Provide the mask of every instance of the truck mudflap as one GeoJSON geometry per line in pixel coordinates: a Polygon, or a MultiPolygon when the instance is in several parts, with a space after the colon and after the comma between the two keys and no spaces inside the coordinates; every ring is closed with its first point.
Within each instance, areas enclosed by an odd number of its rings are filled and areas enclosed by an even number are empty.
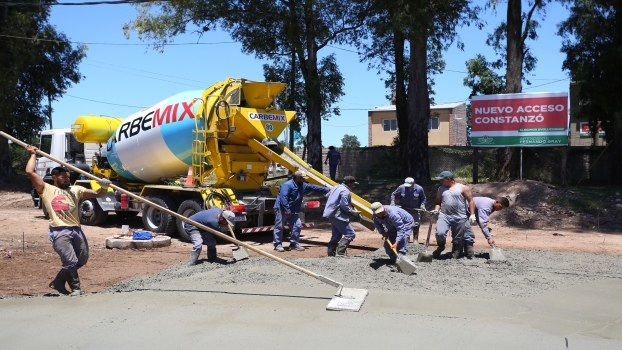
{"type": "Polygon", "coordinates": [[[105,196],[97,199],[98,204],[99,204],[103,211],[115,211],[114,205],[116,201],[114,194],[114,192],[107,192],[105,196]]]}
{"type": "MultiPolygon", "coordinates": [[[[275,226],[273,225],[271,226],[255,227],[251,228],[247,228],[241,229],[241,233],[243,234],[261,232],[273,231],[275,226]]],[[[302,228],[311,228],[315,226],[314,223],[302,223],[302,228]]],[[[285,224],[284,229],[290,229],[290,225],[286,225],[285,224]]]]}

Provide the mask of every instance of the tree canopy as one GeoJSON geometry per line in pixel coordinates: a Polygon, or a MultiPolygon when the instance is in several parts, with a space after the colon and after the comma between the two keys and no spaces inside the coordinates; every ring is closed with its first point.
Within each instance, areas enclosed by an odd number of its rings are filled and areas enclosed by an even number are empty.
{"type": "MultiPolygon", "coordinates": [[[[0,8],[0,34],[7,35],[0,42],[0,130],[8,133],[22,140],[29,140],[47,124],[52,123],[49,119],[51,111],[41,103],[45,99],[55,99],[62,95],[72,84],[77,84],[82,78],[77,66],[86,55],[86,46],[74,48],[64,34],[56,31],[55,27],[49,24],[49,6],[35,7],[17,7],[0,8]]],[[[1,139],[0,144],[0,177],[12,173],[10,155],[7,140],[1,139]]],[[[54,1],[43,0],[44,3],[50,3],[54,1]]]]}
{"type": "Polygon", "coordinates": [[[344,148],[359,148],[361,145],[356,135],[351,135],[345,134],[341,140],[342,144],[341,147],[344,148]]]}

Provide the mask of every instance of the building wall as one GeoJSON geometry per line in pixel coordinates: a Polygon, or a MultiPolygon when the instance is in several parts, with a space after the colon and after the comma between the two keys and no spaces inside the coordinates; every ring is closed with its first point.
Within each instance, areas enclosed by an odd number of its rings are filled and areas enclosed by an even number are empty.
{"type": "MultiPolygon", "coordinates": [[[[466,145],[467,136],[466,133],[466,105],[462,104],[457,107],[452,109],[448,108],[431,110],[431,118],[439,117],[439,129],[435,130],[429,130],[428,135],[428,144],[431,146],[445,146],[466,145]]],[[[397,131],[383,131],[383,120],[388,119],[396,119],[395,111],[368,111],[368,146],[389,146],[397,135],[397,131]]]]}

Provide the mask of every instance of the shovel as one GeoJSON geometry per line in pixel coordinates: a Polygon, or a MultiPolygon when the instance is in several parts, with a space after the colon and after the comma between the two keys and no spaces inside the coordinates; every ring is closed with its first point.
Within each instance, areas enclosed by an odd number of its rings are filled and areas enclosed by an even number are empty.
{"type": "Polygon", "coordinates": [[[416,261],[419,262],[431,262],[433,261],[433,257],[432,253],[428,251],[429,244],[432,227],[437,218],[438,217],[434,214],[430,220],[430,224],[426,241],[425,250],[423,253],[419,253],[417,256],[416,261]]]}
{"type": "MultiPolygon", "coordinates": [[[[232,249],[234,260],[238,261],[249,258],[249,253],[247,249],[246,248],[236,244],[237,248],[233,249],[232,249]]],[[[231,226],[227,225],[228,228],[233,238],[237,240],[237,239],[231,226]]]]}
{"type": "Polygon", "coordinates": [[[494,244],[492,244],[492,248],[489,255],[490,257],[489,261],[505,261],[507,260],[503,253],[501,249],[497,248],[496,248],[494,244]]]}
{"type": "Polygon", "coordinates": [[[403,273],[407,275],[411,275],[413,273],[417,270],[417,267],[408,257],[404,256],[400,257],[396,250],[393,248],[392,244],[388,238],[387,238],[386,242],[387,242],[396,255],[397,256],[396,263],[395,263],[399,270],[403,273]]]}

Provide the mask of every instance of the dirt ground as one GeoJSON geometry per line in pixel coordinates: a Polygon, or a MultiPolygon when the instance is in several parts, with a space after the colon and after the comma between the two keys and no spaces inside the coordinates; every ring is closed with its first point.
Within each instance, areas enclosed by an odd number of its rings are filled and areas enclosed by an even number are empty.
{"type": "MultiPolygon", "coordinates": [[[[622,200],[620,194],[613,192],[606,200],[611,206],[599,210],[597,214],[572,211],[562,204],[569,200],[581,200],[576,193],[533,181],[513,181],[515,182],[471,185],[474,196],[489,196],[506,195],[513,199],[510,208],[492,215],[490,227],[499,248],[569,251],[618,255],[622,254],[622,205],[617,206],[622,200]]],[[[47,238],[47,221],[43,217],[41,210],[33,208],[29,193],[5,190],[0,193],[0,295],[23,296],[39,295],[51,292],[47,285],[54,277],[61,265],[47,238]]],[[[98,292],[128,278],[155,274],[164,268],[187,260],[191,245],[174,239],[170,247],[153,250],[112,250],[105,248],[105,238],[120,233],[122,224],[129,224],[131,229],[142,229],[141,217],[125,220],[111,216],[104,227],[84,227],[91,249],[89,263],[80,270],[83,289],[89,292],[98,292]]],[[[290,251],[279,254],[280,257],[326,257],[326,244],[330,237],[330,225],[321,219],[320,211],[316,211],[308,217],[317,224],[315,228],[304,229],[301,238],[301,244],[308,249],[304,252],[290,251]]],[[[371,253],[382,246],[380,236],[355,223],[357,238],[350,247],[349,254],[371,253]]],[[[388,204],[393,183],[364,189],[360,194],[371,202],[377,200],[388,204]]],[[[272,253],[272,233],[243,235],[240,239],[272,253]]],[[[433,206],[437,185],[426,186],[429,209],[433,206]]],[[[217,253],[222,256],[231,256],[231,244],[221,241],[217,253]]],[[[429,223],[424,217],[418,241],[424,245],[429,223]]],[[[476,249],[484,249],[488,247],[480,231],[476,229],[476,249]]],[[[435,246],[434,233],[429,244],[435,246]]]]}

